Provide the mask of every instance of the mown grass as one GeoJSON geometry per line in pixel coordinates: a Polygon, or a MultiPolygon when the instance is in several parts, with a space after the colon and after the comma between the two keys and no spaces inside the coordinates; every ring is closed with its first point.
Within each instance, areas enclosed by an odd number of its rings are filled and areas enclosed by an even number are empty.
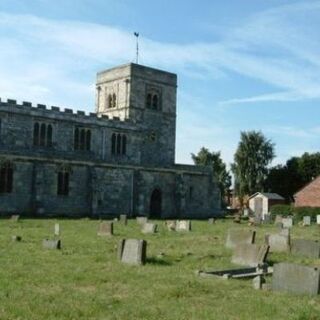
{"type": "MultiPolygon", "coordinates": [[[[142,235],[140,228],[134,220],[130,220],[127,227],[115,222],[115,235],[110,238],[97,237],[98,221],[84,219],[80,220],[60,220],[62,247],[61,251],[42,249],[42,238],[53,237],[54,223],[58,220],[22,220],[15,222],[2,219],[0,225],[0,319],[35,319],[78,319],[140,319],[188,319],[320,319],[320,297],[297,296],[288,294],[260,291],[255,291],[250,280],[228,280],[199,278],[195,274],[195,270],[204,269],[220,269],[233,267],[230,261],[231,252],[223,247],[227,230],[231,227],[250,228],[244,224],[236,225],[227,220],[219,220],[213,226],[204,221],[193,221],[193,231],[189,233],[178,233],[166,231],[162,221],[158,221],[160,232],[154,235],[142,235]],[[148,243],[147,253],[148,262],[145,266],[139,267],[124,265],[117,261],[117,244],[120,238],[135,238],[146,239],[148,243]],[[22,235],[22,242],[11,242],[11,235],[22,235]]],[[[310,260],[285,254],[270,254],[269,259],[274,263],[284,260],[311,265],[320,265],[320,260],[310,260]]],[[[297,226],[293,228],[293,236],[314,239],[320,239],[320,228],[316,226],[305,228],[297,226]]],[[[257,227],[258,242],[262,242],[265,233],[275,231],[273,226],[257,227]]]]}

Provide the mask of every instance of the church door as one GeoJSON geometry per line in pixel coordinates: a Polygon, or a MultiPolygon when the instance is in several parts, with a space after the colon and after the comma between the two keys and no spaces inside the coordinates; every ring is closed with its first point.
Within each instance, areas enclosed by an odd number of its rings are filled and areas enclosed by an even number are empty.
{"type": "Polygon", "coordinates": [[[161,218],[162,200],[162,195],[160,190],[159,189],[155,189],[152,193],[151,195],[150,204],[150,217],[155,218],[161,218]]]}

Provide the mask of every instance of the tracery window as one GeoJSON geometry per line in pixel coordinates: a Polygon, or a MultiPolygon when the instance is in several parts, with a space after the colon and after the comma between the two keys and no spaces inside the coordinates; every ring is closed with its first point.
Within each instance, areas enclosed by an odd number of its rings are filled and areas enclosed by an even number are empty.
{"type": "Polygon", "coordinates": [[[125,134],[123,134],[117,133],[119,134],[113,133],[111,139],[111,154],[114,155],[125,155],[126,153],[126,151],[127,139],[125,134]]]}
{"type": "Polygon", "coordinates": [[[74,150],[90,151],[91,149],[91,130],[86,128],[77,127],[75,128],[74,137],[74,150]]]}
{"type": "Polygon", "coordinates": [[[33,145],[35,146],[48,147],[52,147],[53,143],[52,144],[53,136],[53,128],[51,124],[36,122],[35,124],[34,122],[33,135],[33,145]]]}

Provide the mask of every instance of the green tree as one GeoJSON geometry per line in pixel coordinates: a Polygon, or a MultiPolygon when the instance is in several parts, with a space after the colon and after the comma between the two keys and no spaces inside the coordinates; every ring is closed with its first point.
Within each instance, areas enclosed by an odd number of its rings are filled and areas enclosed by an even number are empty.
{"type": "Polygon", "coordinates": [[[268,173],[268,166],[275,156],[274,149],[274,144],[269,140],[259,131],[250,131],[241,133],[240,141],[234,156],[234,162],[231,167],[235,180],[235,191],[241,201],[245,195],[249,195],[259,191],[263,191],[264,183],[268,173]]]}
{"type": "Polygon", "coordinates": [[[226,164],[222,161],[220,152],[211,152],[206,148],[202,147],[196,155],[192,153],[191,155],[192,159],[196,165],[209,166],[213,169],[213,173],[217,180],[221,192],[221,196],[224,196],[231,185],[231,177],[230,173],[226,168],[226,164]]]}

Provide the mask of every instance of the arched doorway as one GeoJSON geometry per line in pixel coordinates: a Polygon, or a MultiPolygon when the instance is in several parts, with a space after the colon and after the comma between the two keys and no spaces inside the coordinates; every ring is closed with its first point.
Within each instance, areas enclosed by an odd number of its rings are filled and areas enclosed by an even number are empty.
{"type": "Polygon", "coordinates": [[[155,218],[161,218],[162,200],[162,194],[160,190],[158,189],[154,189],[151,195],[150,204],[150,217],[155,218]]]}

